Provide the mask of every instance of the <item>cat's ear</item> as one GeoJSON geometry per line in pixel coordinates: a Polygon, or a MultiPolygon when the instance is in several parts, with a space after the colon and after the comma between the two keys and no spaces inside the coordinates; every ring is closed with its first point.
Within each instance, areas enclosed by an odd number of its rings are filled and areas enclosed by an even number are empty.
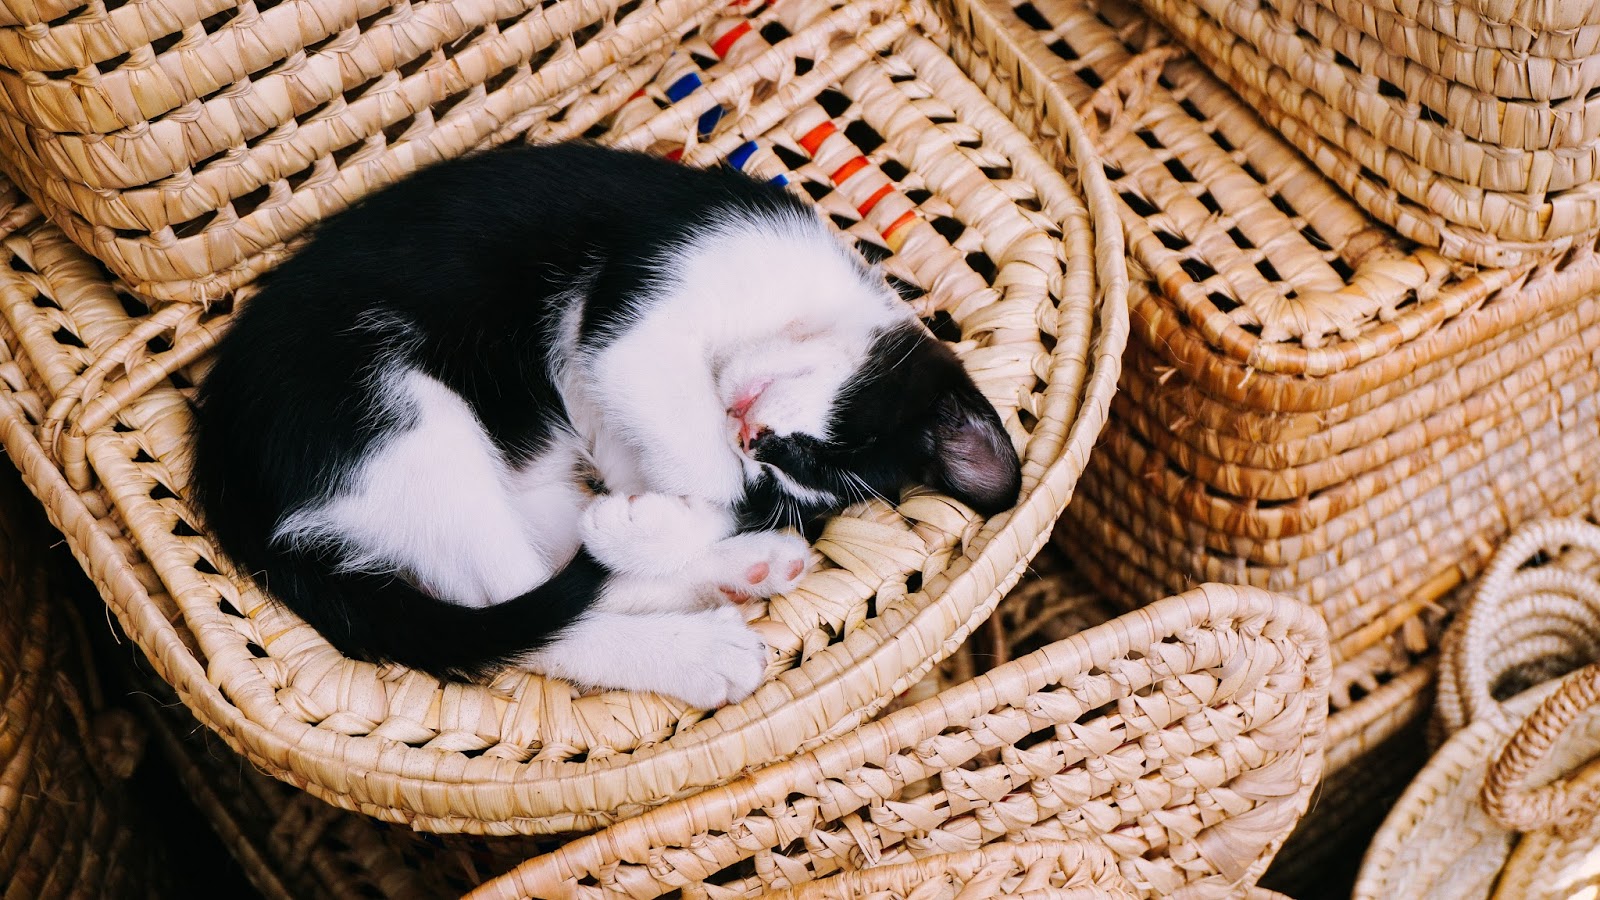
{"type": "Polygon", "coordinates": [[[931,452],[930,470],[925,480],[928,484],[961,501],[983,515],[993,515],[1015,506],[1019,496],[1021,483],[1020,460],[995,410],[968,378],[963,377],[958,385],[939,401],[928,436],[931,452]]]}

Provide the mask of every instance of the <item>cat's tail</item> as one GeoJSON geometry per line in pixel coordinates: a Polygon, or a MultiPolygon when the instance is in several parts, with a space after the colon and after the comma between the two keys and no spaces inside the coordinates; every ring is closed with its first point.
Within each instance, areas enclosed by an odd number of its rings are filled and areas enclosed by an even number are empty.
{"type": "Polygon", "coordinates": [[[273,552],[256,571],[257,582],[292,609],[345,655],[374,662],[394,662],[444,678],[480,680],[555,642],[593,606],[606,582],[607,571],[586,552],[582,551],[550,579],[518,597],[486,607],[471,607],[440,601],[397,576],[341,571],[314,552],[273,552]]]}

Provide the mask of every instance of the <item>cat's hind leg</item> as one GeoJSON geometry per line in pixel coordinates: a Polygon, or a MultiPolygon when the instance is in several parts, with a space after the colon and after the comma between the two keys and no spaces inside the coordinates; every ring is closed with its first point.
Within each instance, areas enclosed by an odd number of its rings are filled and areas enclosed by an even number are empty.
{"type": "Polygon", "coordinates": [[[711,709],[747,697],[764,680],[768,654],[759,636],[748,627],[736,607],[721,605],[715,608],[689,612],[617,613],[600,607],[584,615],[553,643],[524,657],[521,662],[528,668],[585,686],[656,693],[676,698],[696,708],[711,709]]]}

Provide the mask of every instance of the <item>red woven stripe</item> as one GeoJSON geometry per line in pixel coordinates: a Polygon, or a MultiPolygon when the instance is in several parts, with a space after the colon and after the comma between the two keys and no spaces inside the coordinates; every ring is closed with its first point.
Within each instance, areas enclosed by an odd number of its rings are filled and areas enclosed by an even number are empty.
{"type": "Polygon", "coordinates": [[[880,200],[892,192],[893,188],[893,184],[885,184],[876,191],[862,204],[858,208],[858,212],[864,217],[875,207],[880,200]]]}
{"type": "Polygon", "coordinates": [[[830,136],[836,132],[836,128],[831,121],[825,121],[808,132],[800,138],[799,142],[809,155],[815,156],[820,145],[830,136]]]}
{"type": "Polygon", "coordinates": [[[713,51],[720,58],[725,57],[727,50],[741,37],[750,32],[752,27],[749,21],[742,21],[712,44],[713,51]]]}
{"type": "Polygon", "coordinates": [[[907,225],[916,218],[915,210],[908,210],[887,227],[883,232],[884,237],[887,239],[898,230],[907,225]]]}
{"type": "Polygon", "coordinates": [[[829,178],[837,185],[841,184],[853,175],[868,165],[867,159],[863,156],[857,156],[838,168],[829,178]]]}

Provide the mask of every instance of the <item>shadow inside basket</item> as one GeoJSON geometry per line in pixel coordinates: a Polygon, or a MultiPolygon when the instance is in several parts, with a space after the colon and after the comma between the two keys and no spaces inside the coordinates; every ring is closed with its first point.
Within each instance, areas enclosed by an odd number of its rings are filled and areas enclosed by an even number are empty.
{"type": "MultiPolygon", "coordinates": [[[[986,522],[953,500],[925,491],[854,507],[829,523],[814,547],[813,571],[795,592],[752,607],[772,652],[768,682],[749,699],[711,715],[653,695],[606,692],[581,695],[566,683],[514,671],[483,685],[442,682],[422,673],[350,660],[228,566],[187,501],[191,388],[204,377],[208,352],[248,289],[212,306],[150,304],[116,285],[101,267],[19,203],[10,209],[0,266],[6,445],[129,631],[200,718],[268,771],[338,805],[429,830],[534,833],[587,829],[816,745],[869,719],[956,649],[1020,574],[1068,497],[1103,418],[1127,321],[1104,258],[1121,245],[1085,207],[1079,187],[1062,176],[896,3],[790,1],[736,6],[683,40],[652,80],[584,136],[705,164],[724,162],[802,192],[868,257],[881,263],[908,302],[959,353],[1024,456],[1024,497],[1017,508],[986,522]]],[[[557,122],[531,140],[569,137],[557,122]]]]}

